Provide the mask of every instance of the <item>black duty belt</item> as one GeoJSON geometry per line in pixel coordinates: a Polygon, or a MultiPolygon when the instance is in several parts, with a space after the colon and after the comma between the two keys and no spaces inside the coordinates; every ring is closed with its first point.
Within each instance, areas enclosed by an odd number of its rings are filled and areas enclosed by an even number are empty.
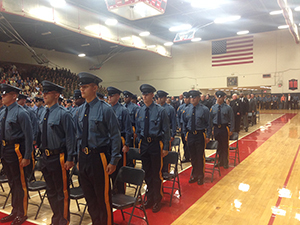
{"type": "Polygon", "coordinates": [[[163,139],[159,136],[151,136],[147,137],[141,137],[141,139],[147,141],[149,143],[153,142],[154,141],[160,141],[163,139]]]}
{"type": "Polygon", "coordinates": [[[196,130],[194,131],[189,131],[190,133],[195,135],[200,134],[205,132],[205,130],[196,130]]]}
{"type": "Polygon", "coordinates": [[[16,140],[12,140],[6,141],[8,140],[2,140],[2,146],[6,146],[10,145],[19,144],[25,141],[23,140],[25,139],[14,139],[16,140]]]}
{"type": "Polygon", "coordinates": [[[219,124],[213,124],[214,126],[219,128],[228,126],[228,124],[223,124],[217,125],[219,124]]]}
{"type": "Polygon", "coordinates": [[[45,155],[49,157],[50,156],[57,155],[61,153],[64,153],[65,149],[66,148],[60,148],[58,149],[52,149],[54,150],[46,149],[41,149],[41,152],[45,154],[45,155]]]}
{"type": "Polygon", "coordinates": [[[87,155],[89,155],[91,153],[97,154],[102,153],[104,153],[108,151],[108,146],[100,146],[102,147],[91,148],[87,148],[89,147],[82,148],[82,152],[87,155]]]}

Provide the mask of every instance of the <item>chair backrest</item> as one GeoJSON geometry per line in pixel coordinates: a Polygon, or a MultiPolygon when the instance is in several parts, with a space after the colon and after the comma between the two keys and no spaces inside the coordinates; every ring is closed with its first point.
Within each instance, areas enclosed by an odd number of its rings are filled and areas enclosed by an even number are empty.
{"type": "Polygon", "coordinates": [[[124,166],[120,168],[116,180],[116,182],[120,181],[119,182],[131,184],[138,185],[138,186],[143,184],[143,182],[145,175],[145,170],[135,168],[124,166]]]}
{"type": "Polygon", "coordinates": [[[230,140],[238,140],[239,136],[240,135],[236,132],[233,132],[229,139],[230,140]]]}
{"type": "Polygon", "coordinates": [[[219,148],[218,147],[218,141],[214,140],[210,140],[206,145],[206,149],[211,149],[211,150],[219,148]]]}
{"type": "Polygon", "coordinates": [[[176,137],[175,137],[173,141],[171,143],[172,148],[174,146],[179,146],[180,144],[180,140],[181,142],[180,138],[176,137]]]}
{"type": "Polygon", "coordinates": [[[163,163],[166,164],[176,164],[174,165],[178,164],[178,157],[179,157],[177,152],[171,151],[169,151],[167,155],[163,158],[163,163]]]}
{"type": "Polygon", "coordinates": [[[141,160],[141,156],[139,152],[139,149],[138,148],[134,148],[130,147],[128,152],[127,155],[127,159],[130,160],[141,160]]]}
{"type": "Polygon", "coordinates": [[[42,167],[42,164],[40,158],[37,158],[35,164],[34,170],[37,171],[41,171],[42,167]]]}

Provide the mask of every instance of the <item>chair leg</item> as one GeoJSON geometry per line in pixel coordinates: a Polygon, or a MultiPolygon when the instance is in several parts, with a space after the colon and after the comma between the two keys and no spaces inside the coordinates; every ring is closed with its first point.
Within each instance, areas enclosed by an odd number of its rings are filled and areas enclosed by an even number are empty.
{"type": "Polygon", "coordinates": [[[87,202],[85,205],[84,211],[83,209],[83,213],[80,220],[79,225],[81,225],[83,218],[84,217],[87,206],[87,202]]]}
{"type": "Polygon", "coordinates": [[[36,220],[37,218],[42,205],[45,197],[47,193],[46,190],[41,200],[41,202],[38,208],[36,215],[34,219],[36,220]]]}
{"type": "Polygon", "coordinates": [[[80,207],[77,199],[75,199],[77,206],[79,213],[80,211],[80,207]]]}
{"type": "Polygon", "coordinates": [[[5,191],[3,187],[2,183],[0,184],[1,186],[1,188],[4,193],[5,191]]]}
{"type": "Polygon", "coordinates": [[[173,182],[172,188],[171,192],[170,199],[169,207],[171,207],[173,194],[174,192],[175,181],[176,177],[174,177],[173,182]]]}
{"type": "Polygon", "coordinates": [[[180,184],[179,178],[179,175],[177,173],[177,180],[180,197],[181,195],[182,197],[180,184]]]}
{"type": "Polygon", "coordinates": [[[141,205],[142,211],[143,211],[145,216],[145,220],[147,224],[148,225],[149,225],[149,224],[146,212],[143,200],[142,202],[142,207],[141,205]]]}
{"type": "Polygon", "coordinates": [[[7,196],[3,206],[3,209],[5,209],[7,202],[11,193],[11,188],[7,196]]]}
{"type": "Polygon", "coordinates": [[[121,212],[123,220],[125,220],[124,213],[122,209],[121,212]]]}
{"type": "MultiPolygon", "coordinates": [[[[137,201],[139,200],[136,200],[133,206],[132,213],[131,211],[129,222],[128,220],[128,225],[130,225],[131,220],[135,209],[136,207],[137,201]]],[[[122,213],[123,213],[123,212],[121,209],[122,213]]],[[[124,218],[124,220],[125,220],[125,219],[124,218]]]]}
{"type": "Polygon", "coordinates": [[[182,171],[183,169],[181,159],[180,148],[180,144],[178,147],[178,151],[177,151],[179,156],[179,160],[181,168],[182,171]]]}

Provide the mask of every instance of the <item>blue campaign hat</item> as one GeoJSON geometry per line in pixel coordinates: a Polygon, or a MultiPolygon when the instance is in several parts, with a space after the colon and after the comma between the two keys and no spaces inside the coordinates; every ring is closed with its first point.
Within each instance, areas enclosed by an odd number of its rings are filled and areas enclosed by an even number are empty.
{"type": "Polygon", "coordinates": [[[201,92],[197,90],[192,90],[188,92],[190,93],[189,94],[190,98],[198,97],[199,96],[200,98],[201,92]]]}
{"type": "Polygon", "coordinates": [[[184,99],[185,98],[190,98],[189,92],[183,92],[184,99]]]}
{"type": "Polygon", "coordinates": [[[29,98],[27,98],[26,101],[26,103],[32,103],[31,99],[29,98]]]}
{"type": "Polygon", "coordinates": [[[133,95],[132,98],[132,99],[137,100],[137,95],[133,95]]]}
{"type": "Polygon", "coordinates": [[[105,98],[103,97],[105,96],[101,93],[97,92],[97,97],[101,99],[105,98]]]}
{"type": "Polygon", "coordinates": [[[123,91],[123,94],[125,98],[132,97],[133,95],[134,94],[128,91],[123,91]]]}
{"type": "Polygon", "coordinates": [[[145,94],[154,93],[156,90],[154,87],[148,84],[142,84],[140,87],[140,92],[141,90],[142,94],[145,94]]]}
{"type": "Polygon", "coordinates": [[[17,100],[26,99],[27,99],[28,96],[25,95],[20,93],[18,96],[17,100]]]}
{"type": "Polygon", "coordinates": [[[74,90],[74,95],[72,96],[76,99],[82,98],[81,91],[77,89],[78,90],[74,90]]]}
{"type": "Polygon", "coordinates": [[[79,81],[79,85],[84,85],[88,84],[93,83],[97,85],[102,82],[102,79],[97,76],[94,75],[86,72],[80,72],[79,74],[78,72],[79,81]]]}
{"type": "Polygon", "coordinates": [[[69,103],[72,103],[72,100],[69,99],[65,102],[69,103]]]}
{"type": "Polygon", "coordinates": [[[43,101],[44,102],[43,98],[39,97],[35,97],[35,101],[38,102],[39,101],[43,101]]]}
{"type": "Polygon", "coordinates": [[[113,96],[114,94],[118,94],[122,93],[122,91],[114,87],[107,87],[108,95],[109,96],[113,96]]]}
{"type": "Polygon", "coordinates": [[[59,101],[63,101],[63,99],[64,99],[62,95],[60,95],[58,99],[59,101]]]}
{"type": "Polygon", "coordinates": [[[55,91],[59,93],[63,93],[62,92],[65,88],[52,82],[45,80],[43,82],[42,80],[43,92],[43,93],[47,93],[51,91],[55,91]]]}
{"type": "Polygon", "coordinates": [[[160,90],[159,91],[158,89],[157,94],[159,98],[164,97],[165,97],[169,94],[167,92],[160,90]]]}
{"type": "Polygon", "coordinates": [[[223,97],[227,94],[226,93],[222,91],[217,91],[215,94],[218,98],[223,97]]]}
{"type": "Polygon", "coordinates": [[[11,92],[15,92],[18,93],[22,90],[18,88],[8,84],[1,84],[1,93],[4,94],[11,92]]]}

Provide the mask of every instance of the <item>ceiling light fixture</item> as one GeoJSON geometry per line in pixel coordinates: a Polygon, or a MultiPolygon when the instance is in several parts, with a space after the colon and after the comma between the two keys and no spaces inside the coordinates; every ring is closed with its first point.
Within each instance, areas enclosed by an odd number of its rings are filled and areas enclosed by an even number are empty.
{"type": "Polygon", "coordinates": [[[41,35],[45,36],[46,35],[50,35],[52,33],[49,31],[47,32],[41,33],[41,35]]]}
{"type": "Polygon", "coordinates": [[[234,16],[225,17],[221,18],[218,18],[214,20],[214,23],[219,24],[225,23],[238,20],[242,17],[238,15],[234,15],[234,16]]]}
{"type": "Polygon", "coordinates": [[[171,46],[175,43],[171,42],[168,42],[164,43],[164,46],[171,46]]]}
{"type": "Polygon", "coordinates": [[[238,30],[237,35],[244,35],[249,33],[249,31],[247,30],[243,30],[245,31],[239,31],[238,30]]]}
{"type": "Polygon", "coordinates": [[[190,40],[193,42],[198,42],[202,40],[199,36],[198,38],[194,38],[190,40]]]}
{"type": "Polygon", "coordinates": [[[132,38],[129,36],[125,37],[122,37],[121,40],[126,41],[126,40],[130,40],[132,38]]]}
{"type": "Polygon", "coordinates": [[[300,11],[300,6],[299,6],[294,9],[296,11],[300,11]]]}
{"type": "Polygon", "coordinates": [[[117,24],[119,22],[115,19],[107,19],[105,22],[105,24],[109,26],[113,26],[117,24]]]}
{"type": "Polygon", "coordinates": [[[52,7],[57,8],[61,8],[65,6],[66,5],[66,1],[64,0],[50,0],[50,3],[52,7]]]}
{"type": "Polygon", "coordinates": [[[90,46],[90,44],[88,43],[80,45],[83,47],[90,46]]]}
{"type": "Polygon", "coordinates": [[[151,35],[150,34],[150,32],[146,31],[139,33],[139,36],[143,37],[151,35]]]}
{"type": "Polygon", "coordinates": [[[277,29],[285,29],[289,28],[289,25],[282,25],[277,27],[279,28],[277,29]]]}
{"type": "Polygon", "coordinates": [[[169,30],[169,31],[174,32],[180,31],[187,30],[191,29],[193,27],[189,24],[182,24],[182,25],[170,27],[169,30]]]}
{"type": "Polygon", "coordinates": [[[283,10],[275,10],[277,11],[272,11],[268,14],[273,15],[278,15],[283,13],[283,10]]]}
{"type": "Polygon", "coordinates": [[[78,57],[85,57],[87,55],[83,53],[80,53],[79,55],[78,53],[78,57]]]}

